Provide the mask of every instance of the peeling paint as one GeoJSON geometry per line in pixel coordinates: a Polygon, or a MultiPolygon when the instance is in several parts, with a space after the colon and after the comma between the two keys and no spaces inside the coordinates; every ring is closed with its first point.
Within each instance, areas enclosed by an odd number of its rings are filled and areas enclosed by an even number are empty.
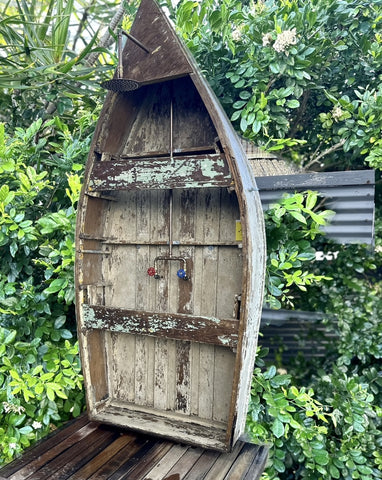
{"type": "Polygon", "coordinates": [[[231,320],[224,320],[214,317],[199,317],[183,314],[174,314],[139,312],[135,312],[114,308],[107,308],[100,306],[94,306],[83,304],[82,309],[83,324],[86,329],[107,330],[119,333],[127,333],[158,336],[181,339],[189,339],[191,334],[194,341],[217,344],[228,347],[232,347],[237,344],[238,336],[237,331],[239,323],[231,320]]]}
{"type": "Polygon", "coordinates": [[[126,159],[118,159],[95,163],[90,177],[89,189],[98,190],[165,188],[191,188],[219,186],[227,186],[232,179],[223,155],[217,154],[207,154],[198,156],[190,156],[167,159],[146,159],[130,161],[126,159]]]}

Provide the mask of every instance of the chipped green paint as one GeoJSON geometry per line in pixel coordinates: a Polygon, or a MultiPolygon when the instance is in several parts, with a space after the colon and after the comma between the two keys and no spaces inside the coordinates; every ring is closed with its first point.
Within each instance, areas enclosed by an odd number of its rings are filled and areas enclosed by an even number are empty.
{"type": "Polygon", "coordinates": [[[110,161],[95,162],[89,184],[89,190],[143,189],[150,188],[194,188],[220,186],[227,186],[231,184],[232,178],[228,169],[224,156],[217,154],[207,154],[202,156],[192,156],[161,159],[156,158],[135,160],[125,159],[114,159],[110,161]]]}
{"type": "MultiPolygon", "coordinates": [[[[232,337],[224,336],[218,336],[219,341],[223,346],[230,347],[232,346],[232,337]]],[[[237,341],[238,336],[236,334],[236,343],[237,341]]]]}
{"type": "Polygon", "coordinates": [[[116,308],[107,308],[100,306],[94,306],[82,304],[82,313],[83,325],[85,329],[92,329],[112,331],[118,333],[125,333],[138,334],[152,336],[158,336],[183,340],[192,340],[204,343],[210,343],[217,344],[228,347],[232,347],[236,346],[238,337],[237,330],[238,322],[230,320],[221,320],[215,317],[195,317],[183,314],[177,314],[128,311],[116,308]]]}

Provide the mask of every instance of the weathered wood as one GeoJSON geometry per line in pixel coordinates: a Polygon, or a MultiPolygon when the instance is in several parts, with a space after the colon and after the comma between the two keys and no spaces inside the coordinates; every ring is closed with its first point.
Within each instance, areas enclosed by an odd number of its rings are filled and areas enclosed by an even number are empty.
{"type": "Polygon", "coordinates": [[[349,186],[358,187],[362,185],[375,185],[375,172],[372,170],[355,170],[357,171],[333,172],[320,172],[304,173],[293,175],[282,175],[258,177],[257,182],[260,190],[287,190],[296,188],[300,190],[305,189],[310,189],[319,190],[323,187],[341,187],[349,186]]]}
{"type": "Polygon", "coordinates": [[[170,338],[181,340],[189,340],[206,343],[210,343],[234,348],[237,344],[238,321],[234,320],[221,319],[214,317],[209,317],[181,314],[182,313],[175,314],[155,312],[133,311],[94,305],[90,305],[82,304],[84,322],[82,323],[86,329],[109,330],[109,331],[170,338]]]}
{"type": "Polygon", "coordinates": [[[148,189],[189,188],[197,188],[219,186],[229,186],[233,180],[222,155],[214,155],[204,155],[200,158],[192,156],[169,158],[164,159],[159,158],[124,160],[117,160],[96,162],[92,174],[92,178],[89,184],[89,191],[95,191],[127,189],[133,190],[148,189]]]}

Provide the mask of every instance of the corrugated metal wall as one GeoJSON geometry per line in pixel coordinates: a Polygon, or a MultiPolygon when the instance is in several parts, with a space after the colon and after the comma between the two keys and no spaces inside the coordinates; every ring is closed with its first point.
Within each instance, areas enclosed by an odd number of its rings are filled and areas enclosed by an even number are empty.
{"type": "MultiPolygon", "coordinates": [[[[325,200],[325,207],[336,212],[330,224],[324,229],[328,237],[340,243],[361,243],[374,245],[374,208],[375,170],[307,173],[273,153],[266,153],[242,138],[242,143],[252,167],[260,192],[263,209],[268,209],[270,205],[277,202],[284,194],[307,190],[319,191],[325,200]]],[[[259,344],[269,348],[271,357],[279,356],[286,362],[301,353],[307,359],[326,355],[326,345],[332,341],[334,334],[328,332],[322,321],[324,314],[317,312],[311,312],[284,310],[273,310],[263,307],[260,333],[259,344]]]]}
{"type": "Polygon", "coordinates": [[[331,222],[324,230],[328,237],[340,243],[362,243],[372,245],[374,241],[374,202],[375,174],[374,170],[362,170],[358,171],[329,172],[258,177],[256,179],[260,192],[261,201],[264,209],[268,209],[271,204],[277,202],[286,193],[294,193],[298,191],[309,190],[319,191],[325,199],[325,207],[336,212],[331,222]]]}
{"type": "Polygon", "coordinates": [[[310,359],[316,357],[322,357],[326,355],[326,345],[330,343],[335,334],[329,333],[322,321],[325,314],[318,312],[292,311],[283,309],[279,310],[274,310],[267,308],[263,308],[261,324],[260,330],[259,345],[269,348],[271,360],[279,356],[285,363],[300,354],[306,359],[310,359]]]}

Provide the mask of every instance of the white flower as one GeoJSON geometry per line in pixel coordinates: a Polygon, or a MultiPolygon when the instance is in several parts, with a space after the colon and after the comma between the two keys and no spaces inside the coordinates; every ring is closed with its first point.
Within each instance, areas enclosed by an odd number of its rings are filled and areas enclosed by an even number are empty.
{"type": "Polygon", "coordinates": [[[270,44],[272,40],[272,36],[271,33],[267,33],[263,35],[262,40],[263,47],[264,47],[270,44]]]}
{"type": "Polygon", "coordinates": [[[42,427],[42,423],[37,421],[34,421],[32,424],[32,428],[35,429],[40,429],[42,427]]]}
{"type": "Polygon", "coordinates": [[[285,52],[285,50],[289,45],[293,45],[297,43],[296,32],[296,28],[294,28],[290,30],[286,30],[277,35],[277,37],[275,43],[273,44],[273,48],[278,52],[285,52]]]}
{"type": "Polygon", "coordinates": [[[339,121],[344,113],[340,106],[335,106],[332,111],[332,116],[334,121],[339,121]]]}
{"type": "Polygon", "coordinates": [[[7,413],[11,412],[20,414],[24,412],[25,410],[25,408],[24,407],[15,405],[11,403],[5,402],[3,402],[3,406],[5,413],[7,413]]]}
{"type": "Polygon", "coordinates": [[[235,41],[240,41],[242,37],[242,35],[241,31],[237,28],[232,32],[232,39],[235,41]]]}
{"type": "Polygon", "coordinates": [[[17,443],[9,443],[9,448],[14,450],[17,449],[17,445],[18,447],[17,443]]]}

